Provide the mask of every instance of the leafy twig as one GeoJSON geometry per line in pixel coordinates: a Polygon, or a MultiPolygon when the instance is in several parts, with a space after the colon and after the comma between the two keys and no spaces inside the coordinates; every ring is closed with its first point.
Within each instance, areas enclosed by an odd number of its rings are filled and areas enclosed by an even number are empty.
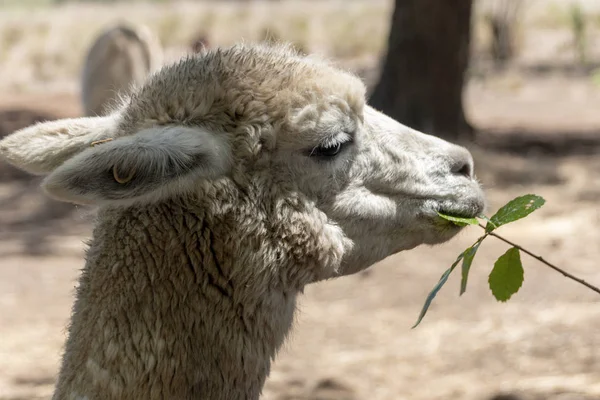
{"type": "Polygon", "coordinates": [[[477,225],[483,229],[486,233],[471,246],[461,253],[449,269],[445,271],[435,287],[429,294],[422,309],[414,328],[421,322],[432,302],[441,288],[446,282],[458,263],[462,261],[460,295],[466,291],[468,276],[473,260],[480,244],[489,236],[493,236],[512,246],[508,251],[497,259],[491,272],[488,281],[491,292],[497,300],[503,302],[508,300],[521,288],[524,278],[523,268],[520,258],[520,251],[525,253],[572,280],[581,284],[595,292],[600,294],[600,288],[592,285],[583,280],[572,275],[535,254],[495,233],[496,229],[504,225],[526,217],[534,211],[544,205],[545,201],[542,197],[532,194],[528,194],[516,198],[510,201],[502,207],[490,218],[483,215],[473,218],[449,215],[438,212],[438,216],[459,226],[477,225]],[[485,226],[480,223],[477,218],[487,221],[485,226]]]}
{"type": "MultiPolygon", "coordinates": [[[[497,234],[493,232],[488,232],[488,235],[493,236],[516,248],[534,258],[551,268],[560,273],[564,276],[577,282],[587,287],[595,292],[600,294],[600,288],[597,287],[588,283],[584,280],[576,277],[556,266],[547,261],[540,256],[536,255],[519,245],[512,242],[497,234]]],[[[479,226],[485,229],[485,225],[479,224],[479,226]]]]}

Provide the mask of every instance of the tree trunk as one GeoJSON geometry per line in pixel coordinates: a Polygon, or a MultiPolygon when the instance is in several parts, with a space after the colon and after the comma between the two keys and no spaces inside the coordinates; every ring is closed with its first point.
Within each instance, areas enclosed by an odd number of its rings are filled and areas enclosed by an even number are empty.
{"type": "Polygon", "coordinates": [[[472,138],[472,129],[465,119],[463,108],[462,95],[465,72],[468,65],[472,0],[396,0],[388,42],[388,53],[382,69],[380,80],[373,92],[370,101],[371,105],[407,126],[454,142],[472,138]]]}

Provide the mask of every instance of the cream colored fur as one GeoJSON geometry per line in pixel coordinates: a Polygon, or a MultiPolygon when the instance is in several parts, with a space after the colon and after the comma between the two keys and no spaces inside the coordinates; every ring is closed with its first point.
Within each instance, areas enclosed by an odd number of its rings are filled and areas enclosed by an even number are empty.
{"type": "Polygon", "coordinates": [[[81,84],[83,109],[86,116],[97,116],[106,114],[115,104],[121,96],[127,94],[132,85],[139,85],[146,79],[148,75],[157,69],[162,62],[162,51],[157,39],[146,26],[136,26],[120,23],[106,29],[96,38],[87,55],[83,71],[81,84]]]}
{"type": "Polygon", "coordinates": [[[474,216],[484,208],[483,194],[473,175],[472,160],[467,150],[403,126],[366,105],[364,85],[357,78],[316,59],[301,57],[285,47],[243,45],[203,52],[160,69],[108,117],[41,123],[0,140],[0,154],[16,166],[48,175],[43,184],[50,196],[67,201],[99,205],[97,221],[77,290],[72,319],[54,399],[257,399],[276,355],[292,325],[296,299],[308,283],[358,272],[393,254],[423,244],[435,244],[449,240],[460,229],[438,218],[435,211],[474,216]],[[132,177],[128,182],[118,183],[118,176],[132,177]]]}

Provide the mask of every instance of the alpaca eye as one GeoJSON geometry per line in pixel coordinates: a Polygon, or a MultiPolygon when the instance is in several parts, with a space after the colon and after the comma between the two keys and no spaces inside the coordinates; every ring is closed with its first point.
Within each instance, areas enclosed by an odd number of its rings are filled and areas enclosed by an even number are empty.
{"type": "Polygon", "coordinates": [[[322,157],[332,157],[336,155],[340,152],[343,144],[338,142],[330,145],[324,146],[319,146],[313,149],[312,153],[311,151],[311,156],[322,157]]]}
{"type": "Polygon", "coordinates": [[[346,136],[339,137],[335,140],[330,140],[323,143],[315,147],[305,150],[305,154],[306,156],[324,160],[331,159],[335,157],[347,147],[353,143],[353,137],[349,135],[344,135],[346,136]]]}

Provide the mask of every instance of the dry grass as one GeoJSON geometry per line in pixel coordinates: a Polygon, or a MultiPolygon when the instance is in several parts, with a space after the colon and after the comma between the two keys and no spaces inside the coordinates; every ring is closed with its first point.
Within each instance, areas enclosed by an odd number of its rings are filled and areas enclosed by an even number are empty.
{"type": "MultiPolygon", "coordinates": [[[[186,52],[191,41],[199,32],[208,33],[212,45],[229,45],[240,40],[253,41],[262,40],[269,36],[294,43],[304,51],[318,53],[337,60],[349,68],[363,67],[376,64],[385,47],[393,0],[300,0],[275,2],[263,0],[247,2],[187,1],[164,3],[148,3],[140,2],[108,5],[94,4],[68,4],[56,7],[47,6],[48,0],[4,0],[0,9],[0,91],[13,93],[34,91],[48,91],[75,92],[78,88],[78,78],[88,46],[105,26],[120,20],[146,24],[157,34],[169,60],[176,59],[186,52]]],[[[525,16],[520,30],[519,57],[529,60],[550,60],[575,58],[569,25],[561,22],[568,11],[567,2],[560,0],[538,0],[527,4],[525,16]],[[539,41],[549,37],[553,38],[551,46],[541,46],[539,41]]],[[[594,40],[600,25],[600,0],[580,0],[590,25],[590,58],[600,54],[600,48],[594,40]]],[[[489,50],[490,40],[484,22],[485,0],[476,0],[474,50],[480,54],[489,50]]]]}
{"type": "Polygon", "coordinates": [[[147,24],[159,37],[170,60],[181,55],[198,32],[207,32],[213,45],[229,45],[240,40],[255,41],[263,39],[267,30],[282,40],[296,43],[300,48],[344,60],[349,60],[379,54],[384,48],[392,2],[388,0],[356,1],[331,1],[317,2],[304,0],[291,2],[181,2],[169,4],[121,4],[108,6],[85,4],[56,7],[14,8],[0,10],[0,75],[11,79],[0,79],[0,88],[12,91],[21,91],[34,87],[44,90],[57,88],[73,90],[88,47],[100,30],[108,24],[121,20],[147,24]]]}

